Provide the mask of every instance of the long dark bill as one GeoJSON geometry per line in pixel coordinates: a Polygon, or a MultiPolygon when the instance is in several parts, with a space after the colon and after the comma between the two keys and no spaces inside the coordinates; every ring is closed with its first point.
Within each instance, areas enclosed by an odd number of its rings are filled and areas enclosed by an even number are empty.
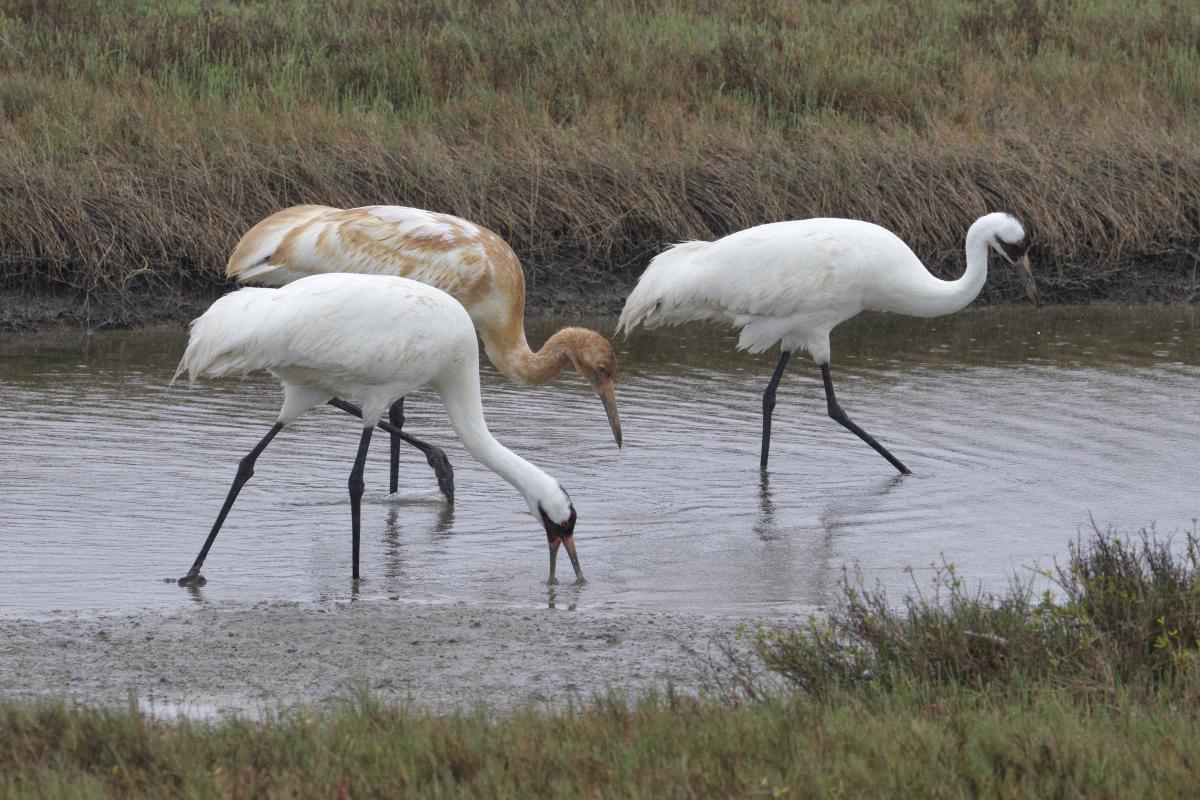
{"type": "Polygon", "coordinates": [[[556,572],[556,561],[560,544],[565,547],[576,576],[576,583],[581,584],[587,582],[582,573],[576,550],[573,535],[557,537],[549,541],[550,567],[549,584],[557,583],[556,572]]]}
{"type": "Polygon", "coordinates": [[[622,431],[617,409],[613,381],[610,379],[596,386],[596,390],[604,406],[611,429],[618,447],[622,447],[622,431]]]}

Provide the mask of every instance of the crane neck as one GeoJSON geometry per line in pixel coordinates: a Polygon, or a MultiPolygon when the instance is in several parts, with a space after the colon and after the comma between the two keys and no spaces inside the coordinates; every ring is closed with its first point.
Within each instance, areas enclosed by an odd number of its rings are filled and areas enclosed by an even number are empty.
{"type": "Polygon", "coordinates": [[[578,343],[574,328],[565,328],[558,331],[549,338],[538,351],[534,352],[528,343],[522,327],[506,336],[485,338],[484,343],[488,357],[501,373],[518,383],[529,385],[537,385],[549,382],[561,374],[572,361],[572,353],[577,351],[578,343]]]}
{"type": "Polygon", "coordinates": [[[445,406],[452,426],[461,442],[476,460],[505,480],[525,496],[531,511],[535,512],[540,499],[557,487],[557,482],[537,467],[514,453],[499,443],[490,432],[483,415],[478,371],[471,364],[450,380],[434,386],[445,406]]]}
{"type": "Polygon", "coordinates": [[[966,268],[962,276],[956,280],[941,280],[929,273],[929,279],[933,283],[920,293],[920,298],[907,313],[922,316],[939,316],[955,313],[969,304],[977,297],[985,283],[987,275],[988,243],[993,234],[992,225],[988,217],[982,217],[972,224],[967,233],[965,246],[966,268]]]}

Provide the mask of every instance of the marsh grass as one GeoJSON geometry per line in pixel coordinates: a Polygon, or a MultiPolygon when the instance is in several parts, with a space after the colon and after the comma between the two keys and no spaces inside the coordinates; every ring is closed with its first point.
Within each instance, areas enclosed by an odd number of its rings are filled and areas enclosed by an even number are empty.
{"type": "Polygon", "coordinates": [[[331,708],[291,710],[252,719],[195,720],[154,718],[136,708],[82,708],[60,700],[0,703],[0,795],[7,797],[513,797],[957,797],[1192,796],[1200,785],[1194,733],[1200,717],[1198,541],[1193,533],[1174,543],[1147,535],[1129,540],[1104,532],[1074,548],[1064,565],[1043,577],[1055,580],[1058,594],[1037,596],[1026,583],[998,596],[968,591],[949,567],[940,572],[932,591],[913,591],[898,608],[878,593],[847,589],[840,607],[802,630],[758,635],[758,657],[784,683],[771,686],[760,677],[729,692],[692,696],[668,690],[632,699],[613,693],[567,709],[465,710],[445,715],[379,702],[365,692],[331,708]]]}
{"type": "Polygon", "coordinates": [[[330,710],[286,713],[263,721],[239,719],[206,722],[157,720],[133,709],[77,709],[60,702],[0,706],[0,794],[11,797],[226,797],[230,798],[445,797],[690,797],[979,796],[1106,796],[1177,797],[1193,794],[1197,786],[1194,738],[1199,684],[1193,680],[1147,695],[1121,689],[1103,701],[1034,684],[1004,692],[906,684],[823,696],[775,697],[736,706],[666,694],[631,701],[613,697],[571,711],[463,712],[447,716],[379,704],[365,697],[330,710]]]}
{"type": "MultiPolygon", "coordinates": [[[[709,238],[764,221],[816,215],[862,216],[894,228],[938,271],[958,274],[964,229],[979,213],[1004,207],[1026,218],[1035,234],[1039,277],[1052,300],[1131,296],[1185,299],[1195,296],[1200,238],[1196,99],[1200,96],[1200,7],[1182,2],[906,2],[818,3],[550,2],[169,3],[2,0],[0,21],[0,288],[95,297],[119,306],[146,294],[166,297],[219,290],[228,253],[244,229],[280,206],[306,201],[345,206],[390,201],[470,216],[507,237],[526,264],[534,298],[624,287],[663,244],[687,238],[709,238]]],[[[991,301],[1021,296],[1013,277],[1000,270],[987,291],[991,301]]]]}
{"type": "MultiPolygon", "coordinates": [[[[1089,539],[1072,544],[1066,561],[1039,575],[1046,587],[1040,595],[1034,591],[1035,581],[1014,579],[1007,592],[993,593],[970,589],[950,564],[936,568],[927,587],[916,585],[897,608],[882,590],[867,588],[848,574],[843,576],[841,602],[826,616],[813,618],[798,631],[758,630],[754,648],[769,670],[798,690],[813,695],[868,686],[953,685],[980,688],[1039,683],[1076,691],[1116,694],[1120,687],[1139,687],[1149,692],[1161,684],[1195,679],[1200,672],[1200,543],[1194,530],[1173,538],[1159,538],[1146,531],[1131,539],[1096,530],[1089,539]]],[[[763,685],[744,680],[734,687],[754,696],[763,694],[763,685]]]]}
{"type": "Polygon", "coordinates": [[[229,798],[444,797],[835,797],[1100,796],[1177,797],[1194,795],[1197,786],[1194,730],[1200,719],[1200,683],[1192,677],[1165,684],[1153,695],[1121,688],[1106,697],[1063,691],[1038,681],[998,690],[907,683],[813,696],[775,696],[737,705],[671,695],[603,699],[570,711],[462,712],[446,716],[361,699],[319,711],[295,711],[259,721],[238,718],[216,721],[160,720],[133,709],[75,708],[60,701],[0,705],[0,793],[7,797],[225,797],[229,798]]]}

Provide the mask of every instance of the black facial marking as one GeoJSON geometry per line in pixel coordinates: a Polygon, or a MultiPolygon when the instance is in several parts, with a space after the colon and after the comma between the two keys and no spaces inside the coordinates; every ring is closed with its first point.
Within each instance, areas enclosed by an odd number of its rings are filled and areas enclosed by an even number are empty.
{"type": "Polygon", "coordinates": [[[559,524],[550,519],[539,503],[538,509],[548,540],[552,543],[556,540],[572,536],[577,517],[573,504],[570,505],[570,515],[568,519],[565,523],[559,524]]]}
{"type": "Polygon", "coordinates": [[[1025,236],[1019,241],[1015,243],[1010,243],[998,238],[997,243],[1003,251],[1008,260],[1014,262],[1024,256],[1030,246],[1029,237],[1025,236]]]}

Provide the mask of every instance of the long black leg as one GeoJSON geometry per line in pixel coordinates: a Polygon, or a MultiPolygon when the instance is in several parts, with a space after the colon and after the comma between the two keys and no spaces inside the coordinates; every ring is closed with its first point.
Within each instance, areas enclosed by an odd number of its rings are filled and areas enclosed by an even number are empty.
{"type": "Polygon", "coordinates": [[[356,459],[348,481],[348,486],[351,502],[352,524],[352,576],[354,580],[359,580],[360,524],[361,498],[364,492],[365,485],[363,479],[363,475],[367,452],[374,427],[364,427],[356,459]]]}
{"type": "Polygon", "coordinates": [[[201,550],[187,574],[178,580],[180,586],[204,585],[206,581],[200,574],[200,569],[226,518],[242,487],[253,476],[256,459],[282,428],[282,424],[277,422],[251,451],[241,460],[234,480],[216,520],[201,550]]]}
{"type": "Polygon", "coordinates": [[[828,364],[821,364],[821,371],[827,398],[827,406],[829,416],[856,435],[870,446],[891,463],[901,474],[911,474],[909,469],[871,436],[851,420],[837,402],[828,364]]]}
{"type": "Polygon", "coordinates": [[[782,375],[790,357],[790,351],[784,350],[781,354],[773,375],[763,395],[762,403],[763,407],[763,426],[760,461],[760,469],[766,470],[768,462],[771,430],[772,414],[776,404],[776,391],[781,379],[782,375]]]}
{"type": "MultiPolygon", "coordinates": [[[[389,492],[393,494],[398,491],[399,457],[401,439],[398,433],[390,433],[390,459],[389,492]]],[[[389,413],[389,421],[398,431],[402,429],[405,420],[403,410],[404,398],[400,398],[391,407],[389,413]]]]}
{"type": "MultiPolygon", "coordinates": [[[[380,421],[377,427],[390,433],[419,450],[424,454],[430,467],[434,470],[440,489],[449,503],[453,504],[454,494],[453,471],[450,462],[441,448],[426,443],[411,436],[387,422],[380,421]]],[[[330,405],[360,418],[362,417],[361,408],[337,397],[329,401],[330,405]]]]}

